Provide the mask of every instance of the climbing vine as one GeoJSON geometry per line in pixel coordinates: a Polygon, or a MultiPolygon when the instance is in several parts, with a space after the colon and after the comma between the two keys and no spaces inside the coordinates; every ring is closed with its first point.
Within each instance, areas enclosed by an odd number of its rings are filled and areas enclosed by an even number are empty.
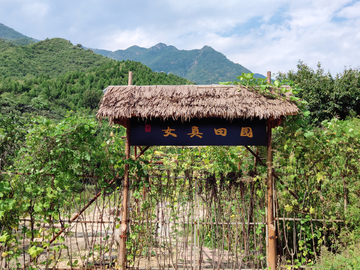
{"type": "Polygon", "coordinates": [[[239,76],[232,82],[224,82],[219,84],[226,85],[238,85],[245,86],[248,90],[259,93],[267,97],[271,98],[275,98],[285,100],[289,100],[295,103],[301,110],[306,116],[310,113],[305,109],[308,102],[296,96],[302,91],[302,90],[297,83],[291,80],[285,78],[281,80],[276,80],[268,82],[266,78],[255,78],[253,73],[243,73],[239,76]]]}
{"type": "MultiPolygon", "coordinates": [[[[243,147],[155,147],[148,150],[138,159],[124,160],[124,128],[117,126],[110,127],[104,122],[101,127],[94,118],[70,114],[59,122],[42,117],[33,117],[28,119],[8,118],[2,115],[0,130],[1,166],[2,172],[0,180],[0,222],[1,228],[0,241],[2,258],[7,261],[18,260],[23,251],[18,235],[32,239],[26,252],[34,259],[48,247],[47,242],[59,229],[49,230],[45,236],[44,231],[37,227],[31,227],[31,223],[42,221],[49,223],[59,218],[59,213],[72,203],[68,198],[83,191],[83,185],[85,181],[95,186],[95,190],[106,192],[120,187],[119,182],[114,186],[108,186],[109,180],[123,174],[124,164],[129,162],[131,170],[133,196],[137,199],[141,198],[143,189],[149,188],[150,182],[145,178],[149,174],[162,174],[165,170],[175,175],[184,174],[190,170],[199,175],[207,175],[219,188],[221,179],[225,179],[225,187],[232,180],[223,176],[236,175],[240,182],[250,178],[254,185],[254,194],[260,198],[265,198],[266,174],[266,167],[255,161],[252,155],[243,147]],[[20,221],[25,217],[32,219],[28,227],[20,227],[20,221]],[[38,242],[37,235],[43,235],[46,241],[38,242]],[[157,161],[161,162],[161,170],[153,164],[157,161]],[[145,181],[135,181],[141,178],[145,181]]],[[[339,248],[353,245],[359,241],[360,208],[358,202],[360,198],[359,172],[360,138],[360,119],[356,117],[340,120],[336,118],[326,120],[316,125],[311,121],[306,103],[296,97],[301,90],[292,81],[276,80],[268,84],[265,79],[254,78],[252,74],[242,74],[233,84],[244,85],[250,89],[272,98],[288,99],[296,103],[302,110],[302,115],[286,117],[281,125],[274,130],[274,168],[279,180],[276,181],[276,202],[279,212],[276,214],[284,220],[278,222],[279,241],[283,241],[288,231],[295,232],[295,240],[288,240],[297,250],[296,254],[285,250],[282,254],[287,265],[312,265],[320,257],[322,245],[335,253],[339,248]],[[288,219],[299,219],[296,223],[288,219]]],[[[135,233],[129,240],[129,247],[135,248],[137,237],[135,233]]],[[[181,184],[178,188],[169,190],[173,200],[181,189],[181,184]]],[[[265,148],[252,149],[261,157],[265,156],[265,148]]],[[[63,238],[59,237],[56,249],[67,248],[62,242],[63,238]]],[[[205,231],[203,241],[209,241],[212,231],[205,231]]],[[[236,218],[236,213],[228,211],[229,218],[236,218]]],[[[135,219],[141,219],[141,208],[139,214],[135,219]]],[[[144,210],[151,204],[143,204],[144,210]]],[[[180,180],[189,185],[193,182],[180,180]]],[[[154,201],[157,193],[152,193],[154,201]]],[[[264,232],[260,229],[256,232],[260,234],[264,232]]],[[[66,213],[70,219],[72,213],[66,213]]]]}

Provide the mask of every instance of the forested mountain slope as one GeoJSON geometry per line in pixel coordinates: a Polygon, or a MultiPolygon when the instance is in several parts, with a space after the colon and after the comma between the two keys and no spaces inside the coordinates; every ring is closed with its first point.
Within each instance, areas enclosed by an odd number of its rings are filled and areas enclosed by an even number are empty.
{"type": "Polygon", "coordinates": [[[149,68],[138,62],[130,61],[117,61],[98,55],[91,51],[83,49],[80,45],[75,46],[66,40],[55,38],[24,46],[17,46],[0,40],[0,113],[7,114],[39,114],[55,118],[60,118],[65,115],[67,110],[84,111],[90,113],[97,109],[103,89],[110,85],[125,85],[129,82],[127,77],[130,70],[134,72],[133,83],[142,85],[161,84],[191,84],[192,82],[174,75],[154,72],[149,68]]]}
{"type": "Polygon", "coordinates": [[[4,25],[5,24],[0,23],[0,39],[5,40],[18,45],[27,45],[39,41],[29,37],[28,37],[18,32],[11,28],[4,25]]]}
{"type": "Polygon", "coordinates": [[[5,77],[16,77],[20,78],[24,76],[48,75],[53,77],[71,71],[84,71],[91,67],[100,66],[101,64],[109,62],[110,60],[94,53],[90,50],[84,50],[80,44],[75,46],[66,40],[58,38],[49,39],[25,46],[16,46],[0,40],[0,76],[5,77]]]}
{"type": "MultiPolygon", "coordinates": [[[[168,46],[162,43],[160,43],[148,49],[137,46],[132,46],[125,50],[118,50],[113,52],[104,50],[92,49],[95,52],[113,59],[120,60],[133,60],[138,61],[148,66],[153,70],[159,72],[172,73],[182,77],[186,78],[199,84],[212,84],[227,81],[234,81],[240,74],[249,72],[251,71],[239,64],[234,63],[228,59],[221,53],[208,46],[204,46],[202,49],[186,50],[179,50],[173,46],[168,46]]],[[[263,77],[262,75],[258,74],[254,77],[263,77]]]]}
{"type": "MultiPolygon", "coordinates": [[[[131,60],[138,61],[149,67],[154,71],[159,72],[171,73],[200,84],[216,84],[220,82],[233,81],[244,72],[247,73],[251,71],[239,64],[234,63],[228,59],[221,53],[208,46],[204,46],[202,49],[186,50],[179,50],[175,47],[160,43],[148,49],[137,46],[132,46],[125,50],[118,50],[114,52],[100,49],[91,49],[96,53],[119,61],[126,60],[131,60]]],[[[83,47],[81,44],[74,46],[68,41],[61,39],[47,39],[24,49],[22,48],[12,49],[16,54],[10,54],[11,57],[17,56],[20,60],[25,56],[36,55],[41,50],[41,56],[45,62],[41,65],[34,67],[30,61],[24,63],[18,60],[16,64],[22,67],[22,77],[28,73],[33,74],[40,74],[45,71],[46,72],[53,68],[60,70],[55,66],[60,65],[65,65],[65,71],[72,70],[72,66],[79,64],[71,61],[72,55],[68,51],[60,63],[53,63],[49,54],[57,53],[57,48],[63,48],[67,47],[73,50],[83,47]],[[49,51],[46,53],[43,46],[48,47],[49,51]],[[29,70],[28,66],[33,66],[32,70],[29,70]]],[[[19,45],[25,45],[38,41],[22,34],[0,23],[0,39],[19,45]]],[[[84,54],[78,61],[85,61],[81,64],[93,65],[97,61],[89,52],[84,54]]],[[[1,68],[1,63],[3,63],[10,74],[13,68],[8,66],[7,59],[0,59],[0,77],[4,71],[1,68]]],[[[255,74],[255,77],[265,78],[262,74],[255,74]]],[[[5,46],[0,43],[0,47],[5,46]]],[[[52,76],[57,74],[53,72],[52,76]]],[[[13,72],[11,76],[15,76],[13,72]]]]}

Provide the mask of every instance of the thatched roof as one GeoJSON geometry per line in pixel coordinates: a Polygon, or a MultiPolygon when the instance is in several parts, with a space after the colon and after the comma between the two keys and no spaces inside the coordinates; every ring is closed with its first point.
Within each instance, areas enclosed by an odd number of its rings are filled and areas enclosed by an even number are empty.
{"type": "Polygon", "coordinates": [[[217,117],[229,119],[240,118],[253,118],[255,117],[267,119],[273,117],[276,119],[284,115],[290,115],[297,114],[298,110],[297,106],[293,102],[266,97],[258,93],[250,91],[244,87],[234,86],[212,85],[178,85],[174,86],[170,85],[132,86],[109,86],[102,99],[97,115],[100,119],[107,117],[112,124],[115,120],[119,120],[134,117],[144,118],[179,119],[186,121],[192,118],[198,118],[217,117]]]}

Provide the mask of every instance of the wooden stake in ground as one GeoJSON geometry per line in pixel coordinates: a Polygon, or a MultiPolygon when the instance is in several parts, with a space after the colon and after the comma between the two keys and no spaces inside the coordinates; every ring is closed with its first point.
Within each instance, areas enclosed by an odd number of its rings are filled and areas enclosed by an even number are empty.
{"type": "MultiPolygon", "coordinates": [[[[122,217],[120,229],[120,248],[118,256],[119,260],[118,262],[121,269],[126,269],[126,244],[128,216],[128,208],[129,182],[129,164],[125,164],[124,179],[123,185],[122,210],[122,217]]],[[[130,118],[125,122],[126,132],[126,141],[125,150],[126,160],[130,159],[130,118]]],[[[132,85],[132,73],[133,72],[129,71],[129,76],[128,85],[132,85]]]]}
{"type": "MultiPolygon", "coordinates": [[[[268,231],[268,255],[267,253],[268,266],[272,270],[276,270],[276,230],[274,222],[273,196],[274,186],[272,168],[272,160],[273,162],[272,153],[272,127],[273,117],[270,117],[267,122],[267,203],[267,221],[268,227],[267,225],[268,231]]],[[[269,70],[267,73],[267,82],[270,83],[271,81],[271,73],[269,70]]]]}

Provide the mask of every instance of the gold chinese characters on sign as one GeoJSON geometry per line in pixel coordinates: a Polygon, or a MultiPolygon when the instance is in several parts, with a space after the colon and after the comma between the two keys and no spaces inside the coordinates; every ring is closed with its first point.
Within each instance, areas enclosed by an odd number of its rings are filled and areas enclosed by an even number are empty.
{"type": "Polygon", "coordinates": [[[200,133],[199,131],[199,127],[195,126],[192,126],[192,132],[187,134],[190,135],[190,139],[191,138],[195,136],[200,137],[198,138],[202,138],[203,133],[200,133]]]}
{"type": "Polygon", "coordinates": [[[171,129],[170,127],[167,127],[167,129],[161,131],[163,131],[166,133],[162,136],[167,137],[170,135],[174,137],[177,137],[177,135],[173,133],[171,133],[175,131],[175,129],[171,129]]]}
{"type": "Polygon", "coordinates": [[[242,137],[247,137],[252,138],[253,136],[252,128],[250,127],[242,127],[240,135],[242,137]]]}
{"type": "Polygon", "coordinates": [[[225,137],[227,134],[227,129],[225,128],[217,128],[219,129],[214,129],[215,135],[217,135],[225,137]]]}
{"type": "MultiPolygon", "coordinates": [[[[247,137],[252,138],[253,136],[253,132],[251,127],[242,127],[241,129],[240,136],[243,137],[247,137]]],[[[192,126],[192,130],[191,133],[188,133],[186,134],[190,136],[190,138],[196,137],[195,136],[202,139],[203,133],[201,133],[198,126],[192,126]]],[[[163,129],[162,131],[164,132],[163,136],[166,137],[170,136],[174,137],[178,137],[177,136],[175,133],[175,129],[171,128],[168,125],[167,129],[163,129]]],[[[223,136],[223,137],[227,136],[227,129],[225,128],[214,128],[214,131],[215,135],[219,136],[223,136]]]]}

